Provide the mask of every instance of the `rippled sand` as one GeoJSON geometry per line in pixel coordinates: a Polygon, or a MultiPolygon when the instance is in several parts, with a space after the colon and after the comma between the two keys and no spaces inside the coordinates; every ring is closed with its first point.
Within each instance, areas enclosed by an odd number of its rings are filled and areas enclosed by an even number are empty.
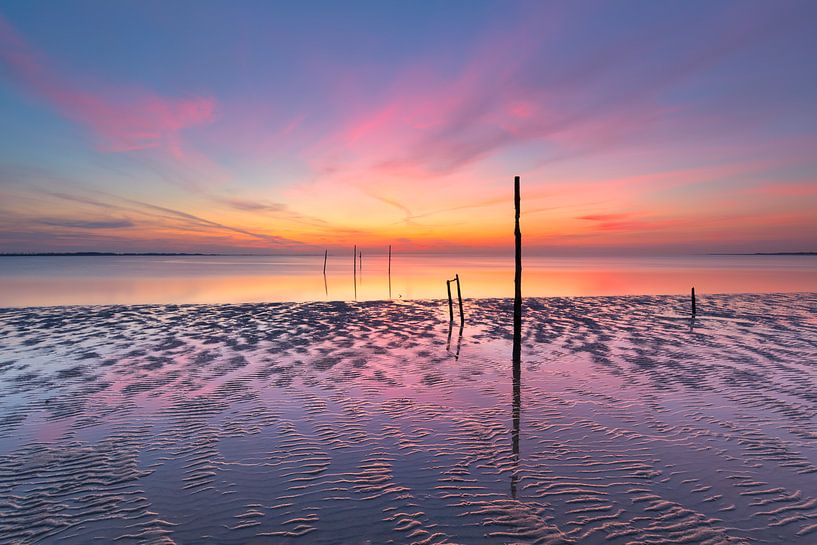
{"type": "Polygon", "coordinates": [[[468,324],[450,332],[444,303],[342,303],[61,308],[0,310],[0,543],[326,544],[447,543],[579,543],[584,544],[731,543],[817,543],[817,295],[710,296],[698,299],[703,316],[692,322],[687,318],[687,299],[673,296],[526,300],[521,380],[516,397],[512,378],[509,300],[481,300],[467,303],[468,324]]]}

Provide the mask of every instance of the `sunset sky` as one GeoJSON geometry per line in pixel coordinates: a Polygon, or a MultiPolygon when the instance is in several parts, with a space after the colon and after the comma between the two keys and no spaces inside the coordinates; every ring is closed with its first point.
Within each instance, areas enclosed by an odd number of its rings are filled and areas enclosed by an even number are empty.
{"type": "Polygon", "coordinates": [[[376,2],[38,2],[6,0],[0,6],[0,251],[129,251],[305,253],[355,245],[376,249],[390,243],[405,251],[503,252],[512,248],[512,176],[522,176],[524,241],[527,252],[547,254],[648,254],[817,250],[817,2],[652,2],[478,2],[474,1],[376,2]]]}

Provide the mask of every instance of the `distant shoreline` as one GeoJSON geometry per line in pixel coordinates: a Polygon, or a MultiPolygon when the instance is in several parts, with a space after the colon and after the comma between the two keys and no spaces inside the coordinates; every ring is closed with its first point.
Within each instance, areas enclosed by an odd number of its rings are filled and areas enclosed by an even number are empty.
{"type": "Polygon", "coordinates": [[[769,252],[765,253],[761,252],[757,252],[755,253],[714,253],[704,254],[710,256],[817,256],[817,252],[769,252]]]}
{"type": "Polygon", "coordinates": [[[133,253],[101,252],[38,252],[34,253],[0,253],[0,257],[56,257],[75,256],[79,257],[112,256],[118,257],[121,256],[228,256],[251,255],[253,254],[225,254],[203,253],[169,253],[155,252],[133,253]]]}

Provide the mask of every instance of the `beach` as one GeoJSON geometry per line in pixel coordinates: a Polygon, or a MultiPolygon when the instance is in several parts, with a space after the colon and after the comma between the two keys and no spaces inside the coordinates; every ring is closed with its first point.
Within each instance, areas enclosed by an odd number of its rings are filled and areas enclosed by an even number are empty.
{"type": "Polygon", "coordinates": [[[813,543],[817,538],[817,293],[699,296],[697,318],[691,319],[688,296],[525,298],[520,378],[512,375],[512,300],[467,299],[465,325],[449,324],[446,300],[237,304],[84,306],[0,309],[0,540],[4,543],[312,544],[697,543],[813,543]]]}

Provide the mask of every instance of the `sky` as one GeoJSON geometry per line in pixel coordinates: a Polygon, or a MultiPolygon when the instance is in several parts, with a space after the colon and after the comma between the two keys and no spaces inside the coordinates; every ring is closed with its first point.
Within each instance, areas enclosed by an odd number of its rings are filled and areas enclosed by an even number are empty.
{"type": "Polygon", "coordinates": [[[391,244],[403,252],[509,253],[513,243],[513,175],[522,179],[522,230],[526,252],[547,255],[655,255],[721,252],[817,251],[817,2],[773,1],[596,2],[446,1],[400,2],[105,1],[39,2],[6,0],[0,6],[0,252],[87,251],[143,252],[308,253],[357,245],[375,252],[391,244]]]}

